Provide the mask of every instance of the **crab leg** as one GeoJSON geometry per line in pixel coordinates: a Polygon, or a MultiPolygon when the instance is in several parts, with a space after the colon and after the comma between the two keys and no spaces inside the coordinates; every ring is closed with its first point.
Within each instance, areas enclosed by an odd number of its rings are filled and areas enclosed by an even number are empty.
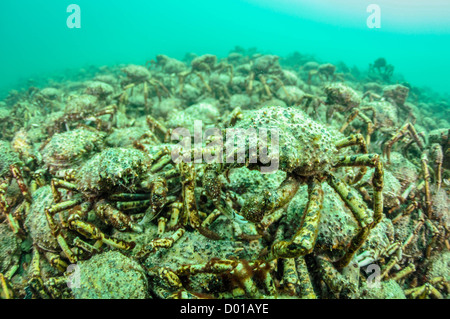
{"type": "Polygon", "coordinates": [[[80,206],[80,207],[76,209],[72,209],[69,213],[65,227],[67,227],[71,220],[76,220],[74,219],[82,220],[86,218],[87,218],[88,214],[92,207],[92,203],[90,202],[83,202],[80,206]]]}
{"type": "Polygon", "coordinates": [[[428,158],[426,154],[427,153],[423,153],[421,159],[422,167],[424,176],[425,186],[425,198],[426,210],[428,218],[432,219],[432,214],[431,195],[429,182],[430,176],[428,168],[428,158]]]}
{"type": "Polygon", "coordinates": [[[217,240],[222,238],[218,234],[212,231],[207,228],[202,227],[201,221],[197,207],[195,196],[195,176],[196,172],[192,163],[186,163],[182,162],[179,164],[179,168],[182,178],[183,176],[182,187],[183,209],[183,215],[188,216],[191,227],[199,231],[203,235],[208,238],[217,240]]]}
{"type": "Polygon", "coordinates": [[[117,111],[117,106],[115,105],[111,105],[93,114],[94,119],[97,123],[97,128],[99,131],[102,127],[102,123],[103,124],[102,120],[98,118],[99,116],[106,115],[110,115],[109,120],[107,123],[108,127],[107,126],[108,130],[110,129],[114,119],[114,117],[117,111]]]}
{"type": "Polygon", "coordinates": [[[112,225],[116,229],[119,231],[127,231],[131,230],[137,232],[143,232],[142,228],[134,224],[131,220],[129,216],[114,208],[110,204],[103,200],[95,204],[94,209],[95,213],[108,224],[112,225]]]}
{"type": "Polygon", "coordinates": [[[161,87],[166,94],[170,97],[171,95],[170,91],[167,88],[163,83],[157,80],[153,79],[152,78],[151,82],[155,83],[161,87]]]}
{"type": "Polygon", "coordinates": [[[234,70],[233,65],[229,64],[227,67],[229,70],[229,77],[230,75],[229,85],[231,85],[233,80],[234,72],[234,70]]]}
{"type": "MultiPolygon", "coordinates": [[[[6,219],[11,229],[14,233],[14,234],[18,234],[21,230],[21,228],[18,221],[19,219],[24,220],[26,212],[29,207],[29,203],[25,201],[22,201],[12,212],[8,212],[7,210],[3,211],[5,212],[6,219]]],[[[4,194],[0,194],[0,196],[2,195],[4,194]]]]}
{"type": "Polygon", "coordinates": [[[290,296],[293,296],[297,294],[296,291],[298,286],[298,282],[299,280],[297,271],[294,258],[286,258],[288,259],[284,259],[283,268],[283,282],[285,287],[287,291],[290,296]]]}
{"type": "Polygon", "coordinates": [[[293,258],[305,255],[311,252],[314,248],[318,233],[318,226],[319,228],[321,206],[323,201],[323,192],[320,181],[314,180],[308,184],[309,197],[307,209],[303,215],[303,217],[300,228],[290,241],[279,241],[274,244],[265,259],[268,261],[279,258],[293,258]]]}
{"type": "Polygon", "coordinates": [[[199,78],[208,91],[208,92],[212,92],[212,90],[208,83],[204,80],[204,78],[201,74],[200,72],[196,72],[193,74],[196,74],[199,78]]]}
{"type": "Polygon", "coordinates": [[[375,167],[379,161],[379,155],[377,154],[361,154],[363,155],[341,156],[339,157],[337,161],[334,165],[334,167],[351,166],[363,166],[375,167]]]}
{"type": "Polygon", "coordinates": [[[27,202],[31,203],[32,199],[27,186],[26,185],[19,167],[15,164],[10,164],[10,169],[11,173],[16,180],[22,194],[27,202]]]}
{"type": "Polygon", "coordinates": [[[76,256],[70,248],[65,239],[62,233],[61,228],[56,222],[51,214],[46,211],[46,215],[49,226],[51,230],[52,235],[54,236],[62,250],[64,254],[69,260],[72,263],[76,263],[78,260],[77,256],[76,256]]]}
{"type": "Polygon", "coordinates": [[[68,265],[66,262],[62,260],[58,254],[51,253],[49,252],[45,252],[45,256],[46,258],[52,266],[62,272],[65,272],[68,266],[68,265]]]}
{"type": "Polygon", "coordinates": [[[160,171],[167,165],[172,162],[172,160],[171,156],[167,155],[165,156],[164,156],[160,159],[154,164],[152,166],[150,169],[151,174],[152,173],[156,173],[160,171]]]}
{"type": "Polygon", "coordinates": [[[143,90],[144,100],[144,104],[146,111],[147,114],[148,112],[148,85],[146,81],[143,84],[143,90]]]}
{"type": "Polygon", "coordinates": [[[263,220],[257,225],[258,230],[265,231],[269,226],[278,221],[282,218],[284,214],[284,210],[282,209],[277,209],[279,210],[275,210],[272,214],[264,216],[263,220]]]}
{"type": "Polygon", "coordinates": [[[384,266],[381,273],[380,278],[381,279],[385,278],[389,273],[392,268],[398,263],[398,260],[397,256],[393,256],[391,260],[384,266]]]}
{"type": "Polygon", "coordinates": [[[270,90],[269,86],[268,86],[264,76],[260,74],[259,76],[258,76],[260,80],[264,87],[266,94],[270,100],[271,97],[272,99],[272,94],[270,90]]]}
{"type": "Polygon", "coordinates": [[[356,109],[348,116],[347,120],[344,124],[339,130],[340,133],[344,132],[344,131],[353,120],[358,116],[359,111],[360,110],[356,109]]]}
{"type": "Polygon", "coordinates": [[[222,185],[218,176],[217,172],[217,168],[213,166],[208,166],[203,173],[202,184],[205,189],[208,196],[212,201],[217,209],[223,214],[232,220],[235,215],[233,211],[228,206],[222,198],[221,195],[221,191],[222,185]]]}
{"type": "Polygon", "coordinates": [[[423,285],[422,286],[410,289],[405,290],[405,295],[408,296],[413,299],[425,299],[428,295],[432,294],[436,299],[444,299],[444,298],[440,292],[430,284],[428,283],[427,283],[423,285]]]}
{"type": "Polygon", "coordinates": [[[348,126],[356,117],[360,117],[367,125],[367,129],[366,144],[370,145],[371,134],[373,133],[374,129],[374,123],[363,113],[359,112],[359,110],[355,109],[350,115],[347,120],[344,124],[339,131],[342,133],[348,126]]]}
{"type": "Polygon", "coordinates": [[[300,288],[300,296],[305,299],[317,299],[317,297],[313,289],[313,288],[307,267],[307,266],[303,256],[295,258],[296,268],[298,276],[300,288]]]}
{"type": "MultiPolygon", "coordinates": [[[[176,202],[170,205],[171,210],[170,211],[170,219],[167,225],[168,228],[171,229],[175,227],[179,223],[180,219],[180,212],[181,212],[183,207],[182,203],[178,202],[176,202]]],[[[183,225],[187,224],[187,220],[185,223],[182,222],[183,225]]]]}
{"type": "Polygon", "coordinates": [[[185,79],[190,73],[189,71],[185,71],[178,74],[179,84],[179,94],[180,96],[183,92],[184,85],[185,79]]]}
{"type": "Polygon", "coordinates": [[[439,235],[440,235],[440,232],[438,228],[434,225],[430,219],[425,220],[425,224],[432,234],[432,238],[427,247],[426,252],[426,256],[428,259],[431,255],[432,249],[437,245],[435,245],[439,235]]]}
{"type": "Polygon", "coordinates": [[[257,298],[260,294],[252,277],[253,277],[253,270],[248,268],[248,263],[244,262],[245,261],[240,261],[236,266],[230,273],[233,277],[240,278],[237,280],[239,280],[245,291],[247,295],[253,298],[257,298]]]}
{"type": "MultiPolygon", "coordinates": [[[[130,201],[121,202],[123,201],[116,202],[115,205],[120,210],[125,210],[123,211],[130,210],[139,209],[148,207],[151,203],[151,200],[147,199],[144,200],[130,201]]],[[[148,198],[148,195],[145,196],[148,198]]]]}
{"type": "MultiPolygon", "coordinates": [[[[368,154],[368,148],[365,140],[363,136],[359,134],[353,134],[346,138],[340,140],[335,143],[336,148],[339,149],[355,145],[359,146],[360,152],[364,154],[362,158],[366,155],[370,157],[366,160],[368,160],[370,164],[363,164],[358,166],[361,166],[358,174],[352,182],[354,184],[360,181],[366,173],[367,169],[366,165],[371,166],[370,158],[374,159],[374,154],[368,154]]],[[[350,162],[353,157],[349,157],[350,162]]]]}
{"type": "Polygon", "coordinates": [[[254,72],[251,72],[249,78],[247,86],[247,90],[246,90],[248,95],[252,95],[251,94],[253,90],[253,86],[254,76],[255,76],[254,72]]]}
{"type": "Polygon", "coordinates": [[[119,97],[118,104],[119,108],[119,112],[124,113],[125,113],[125,106],[128,102],[129,95],[128,94],[125,89],[120,95],[119,97]]]}
{"type": "Polygon", "coordinates": [[[168,131],[166,127],[158,121],[151,116],[152,115],[147,115],[146,120],[147,124],[152,132],[153,131],[154,131],[161,136],[165,137],[167,135],[168,131]]]}
{"type": "Polygon", "coordinates": [[[222,84],[221,87],[223,91],[225,96],[227,99],[231,98],[230,92],[229,91],[226,85],[224,84],[222,84]]]}
{"type": "Polygon", "coordinates": [[[184,228],[180,228],[174,232],[171,236],[165,238],[161,238],[153,239],[148,246],[144,248],[137,253],[137,257],[139,258],[143,258],[156,251],[157,249],[162,248],[169,248],[173,246],[175,242],[179,240],[184,234],[185,232],[184,228]]]}
{"type": "Polygon", "coordinates": [[[240,214],[247,220],[254,222],[259,222],[263,219],[265,215],[269,215],[276,210],[286,205],[296,194],[300,184],[296,178],[290,177],[283,181],[283,182],[274,193],[264,192],[260,194],[253,196],[246,201],[241,209],[240,214]]]}
{"type": "Polygon", "coordinates": [[[205,227],[209,227],[218,217],[222,215],[222,214],[219,209],[215,209],[212,213],[208,215],[206,219],[202,222],[202,226],[205,227]]]}
{"type": "Polygon", "coordinates": [[[59,212],[72,208],[82,203],[83,201],[82,197],[77,197],[77,198],[58,203],[59,204],[54,204],[44,210],[48,212],[52,216],[59,212]]]}
{"type": "Polygon", "coordinates": [[[91,254],[93,254],[99,252],[100,244],[102,244],[102,242],[100,241],[96,242],[96,244],[92,245],[84,241],[78,237],[77,237],[73,240],[73,244],[78,247],[91,254]]]}
{"type": "Polygon", "coordinates": [[[383,194],[382,192],[384,184],[384,174],[383,165],[381,161],[376,164],[372,180],[373,190],[374,188],[373,197],[373,201],[374,221],[370,227],[373,228],[382,220],[383,216],[383,194]]]}
{"type": "Polygon", "coordinates": [[[237,265],[238,261],[234,260],[222,259],[213,259],[204,264],[199,264],[183,265],[178,267],[174,272],[179,276],[189,276],[194,275],[200,273],[209,273],[218,274],[232,271],[237,265]]]}
{"type": "Polygon", "coordinates": [[[10,290],[10,285],[8,281],[2,273],[0,273],[0,279],[1,293],[0,295],[2,299],[12,299],[14,298],[14,294],[12,290],[11,288],[10,290]]]}
{"type": "Polygon", "coordinates": [[[160,237],[165,233],[167,221],[167,218],[163,217],[160,217],[158,220],[157,236],[160,237]]]}
{"type": "Polygon", "coordinates": [[[178,290],[173,294],[161,288],[156,288],[155,291],[161,298],[166,299],[200,299],[197,295],[191,293],[184,288],[181,281],[177,275],[173,271],[166,267],[161,268],[159,267],[154,267],[147,270],[148,275],[156,277],[166,282],[168,286],[172,288],[178,290]]]}
{"type": "Polygon", "coordinates": [[[411,182],[411,184],[405,190],[401,195],[399,199],[401,203],[405,203],[411,193],[416,187],[415,183],[411,182]]]}
{"type": "Polygon", "coordinates": [[[169,286],[173,288],[184,289],[180,280],[177,274],[171,270],[165,267],[153,267],[155,268],[148,269],[147,272],[149,276],[155,276],[165,281],[169,286]]]}
{"type": "Polygon", "coordinates": [[[65,298],[62,293],[61,289],[58,287],[62,287],[63,285],[67,285],[70,279],[65,275],[67,274],[63,274],[63,276],[57,277],[52,277],[47,280],[46,280],[44,284],[50,295],[52,299],[63,299],[65,298]]]}
{"type": "Polygon", "coordinates": [[[408,266],[397,273],[389,278],[390,279],[397,281],[403,278],[404,278],[415,271],[416,269],[414,264],[412,263],[411,262],[408,266]]]}
{"type": "Polygon", "coordinates": [[[409,215],[416,209],[420,206],[419,205],[416,201],[414,201],[409,205],[400,213],[393,219],[392,218],[392,223],[394,224],[396,223],[402,218],[409,215]]]}
{"type": "Polygon", "coordinates": [[[367,146],[369,146],[371,141],[371,136],[374,131],[374,122],[371,121],[365,114],[361,113],[359,115],[367,125],[367,131],[366,142],[367,146]]]}
{"type": "Polygon", "coordinates": [[[442,182],[442,167],[444,155],[441,146],[438,144],[434,144],[432,148],[434,154],[436,169],[436,174],[437,188],[436,193],[440,190],[442,182]]]}
{"type": "MultiPolygon", "coordinates": [[[[258,297],[260,294],[252,277],[254,272],[259,270],[261,265],[260,263],[250,263],[244,260],[236,261],[237,260],[217,259],[213,259],[204,264],[190,265],[184,265],[177,268],[174,272],[179,276],[193,275],[199,273],[208,273],[217,274],[228,273],[238,281],[248,296],[253,297],[258,297]]],[[[264,266],[261,270],[268,271],[264,266]]]]}
{"type": "Polygon", "coordinates": [[[342,274],[335,268],[331,262],[320,257],[316,257],[316,261],[319,267],[321,276],[323,280],[331,291],[335,294],[339,294],[342,289],[344,288],[345,284],[345,280],[342,274]]]}
{"type": "Polygon", "coordinates": [[[329,184],[336,192],[346,204],[349,208],[357,220],[360,227],[361,228],[357,235],[352,240],[350,246],[346,254],[337,262],[336,267],[343,268],[348,265],[356,252],[363,244],[370,232],[370,225],[375,221],[368,212],[367,206],[353,195],[347,185],[342,181],[332,175],[329,175],[328,182],[329,184]]]}
{"type": "Polygon", "coordinates": [[[154,88],[156,94],[158,98],[158,101],[161,102],[162,100],[161,94],[159,89],[158,88],[157,84],[154,82],[149,83],[152,84],[154,88]]]}
{"type": "Polygon", "coordinates": [[[41,298],[46,299],[50,299],[50,298],[47,292],[45,291],[43,281],[41,277],[40,264],[40,255],[36,248],[33,248],[32,255],[31,263],[30,264],[31,274],[31,278],[28,283],[35,292],[38,293],[41,298]]]}
{"type": "Polygon", "coordinates": [[[0,211],[3,213],[5,213],[9,210],[9,206],[7,202],[6,196],[6,192],[8,188],[8,184],[7,183],[3,183],[1,184],[0,185],[0,211]]]}
{"type": "Polygon", "coordinates": [[[69,225],[70,229],[76,231],[86,237],[86,238],[100,240],[105,243],[113,247],[120,249],[127,250],[132,250],[135,246],[135,242],[128,242],[120,240],[110,237],[106,235],[97,227],[92,224],[79,220],[72,220],[69,225]]]}
{"type": "Polygon", "coordinates": [[[386,156],[388,160],[388,165],[390,162],[390,157],[391,149],[393,145],[394,144],[404,136],[407,134],[406,129],[405,127],[402,129],[388,141],[386,145],[383,149],[383,152],[386,156]]]}
{"type": "Polygon", "coordinates": [[[399,140],[405,136],[409,132],[412,137],[415,141],[421,150],[423,150],[423,144],[418,135],[414,127],[411,123],[406,123],[387,143],[383,150],[387,157],[388,161],[389,164],[390,162],[390,154],[392,146],[399,140]]]}
{"type": "Polygon", "coordinates": [[[360,147],[360,152],[364,153],[365,154],[368,152],[366,143],[363,136],[360,134],[353,134],[349,136],[340,140],[335,143],[336,148],[339,149],[346,147],[357,145],[360,147]]]}
{"type": "Polygon", "coordinates": [[[336,191],[348,206],[358,221],[361,229],[357,235],[353,238],[349,249],[342,259],[338,261],[336,266],[339,268],[343,268],[349,264],[357,250],[361,247],[368,236],[371,229],[375,227],[380,222],[383,217],[383,198],[382,194],[383,184],[383,167],[381,161],[376,164],[372,182],[374,188],[373,199],[373,208],[374,212],[373,219],[367,214],[367,207],[361,203],[357,203],[355,197],[353,197],[346,186],[343,182],[336,182],[337,180],[334,176],[330,176],[329,183],[336,191]]]}
{"type": "Polygon", "coordinates": [[[271,296],[276,297],[278,293],[276,288],[275,283],[271,274],[275,267],[275,263],[274,263],[260,262],[262,263],[258,263],[256,268],[254,271],[257,273],[260,280],[264,285],[266,291],[269,296],[271,296]]]}
{"type": "Polygon", "coordinates": [[[60,202],[62,198],[62,196],[58,189],[58,188],[62,188],[73,191],[77,191],[78,189],[77,185],[63,180],[56,179],[52,179],[51,182],[51,190],[53,194],[54,202],[60,202]]]}
{"type": "Polygon", "coordinates": [[[241,288],[240,287],[236,287],[229,292],[228,291],[224,292],[220,292],[215,294],[214,297],[217,299],[231,299],[245,296],[245,291],[241,288]]]}
{"type": "Polygon", "coordinates": [[[109,196],[109,200],[120,201],[136,201],[140,202],[148,199],[148,194],[144,194],[128,193],[117,193],[109,196]]]}
{"type": "Polygon", "coordinates": [[[425,221],[421,220],[416,225],[414,229],[402,245],[402,250],[404,251],[406,248],[412,241],[417,235],[423,226],[425,221]]]}
{"type": "Polygon", "coordinates": [[[141,221],[140,224],[144,226],[151,222],[160,213],[167,201],[167,195],[168,189],[166,180],[158,176],[151,184],[151,188],[150,199],[151,205],[147,209],[145,213],[144,217],[141,221]]]}
{"type": "Polygon", "coordinates": [[[328,180],[329,185],[334,189],[350,209],[354,215],[361,227],[365,228],[373,222],[373,219],[368,212],[367,206],[356,197],[352,194],[350,188],[341,180],[333,175],[330,174],[328,180]]]}
{"type": "Polygon", "coordinates": [[[78,205],[83,201],[81,197],[73,200],[71,200],[52,205],[44,210],[45,212],[46,218],[52,234],[54,236],[66,257],[68,258],[71,263],[75,263],[78,259],[77,257],[70,248],[65,239],[62,232],[61,227],[57,223],[54,218],[55,214],[68,209],[74,207],[78,205]]]}
{"type": "Polygon", "coordinates": [[[291,97],[284,84],[282,80],[276,76],[272,76],[273,79],[276,80],[283,90],[285,94],[288,99],[291,99],[291,97]]]}

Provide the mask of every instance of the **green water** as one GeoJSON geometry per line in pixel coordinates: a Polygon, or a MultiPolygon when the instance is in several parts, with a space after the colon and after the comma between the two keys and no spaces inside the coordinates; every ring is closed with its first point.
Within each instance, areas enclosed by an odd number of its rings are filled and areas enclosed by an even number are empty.
{"type": "Polygon", "coordinates": [[[335,63],[343,61],[350,66],[354,65],[363,70],[378,57],[385,57],[389,63],[395,66],[395,72],[404,76],[407,81],[416,86],[427,86],[440,93],[449,93],[448,77],[450,70],[450,1],[439,0],[397,1],[352,0],[348,1],[259,0],[178,0],[156,1],[132,0],[124,1],[82,0],[59,1],[53,0],[2,0],[0,4],[0,95],[32,78],[41,77],[93,65],[99,66],[108,64],[125,63],[143,64],[158,54],[164,54],[181,59],[187,51],[198,54],[211,53],[224,58],[236,44],[246,48],[257,47],[259,51],[283,56],[295,51],[307,54],[314,54],[320,61],[335,63]],[[80,6],[81,12],[81,29],[69,29],[65,23],[69,14],[65,11],[72,2],[80,6]],[[370,14],[365,10],[370,3],[377,3],[381,10],[381,28],[368,28],[366,22],[370,14]]]}

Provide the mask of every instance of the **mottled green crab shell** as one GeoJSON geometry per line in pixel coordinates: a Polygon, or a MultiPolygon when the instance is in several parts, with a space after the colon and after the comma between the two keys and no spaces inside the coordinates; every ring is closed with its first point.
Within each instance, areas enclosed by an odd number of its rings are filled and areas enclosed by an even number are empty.
{"type": "Polygon", "coordinates": [[[61,133],[56,133],[44,148],[41,153],[44,162],[51,172],[55,173],[59,170],[78,164],[92,152],[102,149],[103,145],[103,139],[106,134],[102,132],[78,128],[73,130],[61,133]]]}
{"type": "Polygon", "coordinates": [[[256,138],[260,136],[259,132],[265,128],[268,132],[268,138],[269,156],[271,151],[271,144],[273,136],[269,131],[273,129],[278,132],[279,140],[279,169],[289,173],[294,173],[301,176],[307,176],[319,174],[328,171],[337,155],[338,151],[334,143],[343,136],[341,133],[316,122],[299,109],[292,107],[270,106],[256,110],[243,111],[243,118],[236,123],[235,128],[247,129],[252,128],[257,130],[256,138]]]}
{"type": "Polygon", "coordinates": [[[103,192],[108,192],[116,189],[123,190],[134,191],[139,185],[142,177],[151,165],[150,157],[143,152],[135,149],[121,148],[108,148],[95,155],[85,163],[76,176],[77,182],[80,190],[88,195],[103,192]]]}

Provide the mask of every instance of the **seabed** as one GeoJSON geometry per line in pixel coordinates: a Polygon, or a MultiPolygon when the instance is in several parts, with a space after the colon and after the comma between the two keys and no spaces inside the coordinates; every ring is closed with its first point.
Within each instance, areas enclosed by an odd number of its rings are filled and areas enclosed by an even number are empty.
{"type": "Polygon", "coordinates": [[[395,78],[394,69],[383,57],[373,62],[367,71],[318,61],[314,57],[296,52],[282,58],[236,47],[223,59],[211,54],[187,54],[182,61],[161,54],[142,65],[107,65],[59,76],[11,91],[0,104],[0,290],[2,298],[98,298],[139,299],[198,298],[387,299],[448,299],[450,287],[449,216],[450,169],[449,104],[439,95],[395,78]],[[240,146],[219,136],[229,128],[255,129],[255,136],[246,136],[240,146]],[[231,143],[231,150],[242,151],[244,160],[223,161],[224,147],[231,143]],[[264,128],[276,130],[278,138],[271,134],[262,139],[259,133],[264,128]],[[260,171],[272,161],[278,165],[270,172],[260,171]],[[255,145],[256,157],[250,162],[249,145],[255,145]],[[175,138],[174,132],[184,132],[188,139],[175,138]],[[195,123],[201,123],[200,139],[195,133],[195,123]],[[177,149],[183,160],[175,161],[173,155],[177,149]],[[207,154],[217,161],[205,161],[207,154]]]}

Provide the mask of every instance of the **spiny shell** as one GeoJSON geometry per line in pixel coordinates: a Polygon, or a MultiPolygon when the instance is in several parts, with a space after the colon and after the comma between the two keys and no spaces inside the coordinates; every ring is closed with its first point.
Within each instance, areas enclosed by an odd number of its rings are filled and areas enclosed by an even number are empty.
{"type": "MultiPolygon", "coordinates": [[[[337,151],[334,142],[342,135],[338,132],[330,129],[314,121],[301,111],[297,109],[290,107],[268,106],[255,111],[244,111],[243,115],[243,119],[237,122],[234,128],[248,129],[252,128],[257,130],[257,140],[262,128],[268,130],[268,136],[270,140],[268,144],[270,156],[270,148],[273,137],[269,130],[273,129],[278,132],[279,138],[279,168],[287,172],[294,172],[300,175],[310,175],[328,170],[337,151]]],[[[258,145],[251,136],[250,138],[254,145],[258,145]]],[[[234,142],[227,140],[227,143],[234,142]]]]}
{"type": "Polygon", "coordinates": [[[130,190],[134,189],[139,183],[141,174],[146,172],[151,163],[148,155],[141,151],[135,149],[119,148],[108,148],[94,156],[84,164],[76,176],[76,179],[81,191],[93,194],[101,192],[107,192],[115,188],[124,188],[130,190]]]}
{"type": "Polygon", "coordinates": [[[92,152],[100,150],[103,146],[103,140],[105,133],[89,129],[80,128],[62,133],[56,133],[42,151],[42,157],[44,162],[49,169],[51,173],[54,173],[60,169],[68,167],[79,163],[82,159],[87,157],[92,152]]]}

